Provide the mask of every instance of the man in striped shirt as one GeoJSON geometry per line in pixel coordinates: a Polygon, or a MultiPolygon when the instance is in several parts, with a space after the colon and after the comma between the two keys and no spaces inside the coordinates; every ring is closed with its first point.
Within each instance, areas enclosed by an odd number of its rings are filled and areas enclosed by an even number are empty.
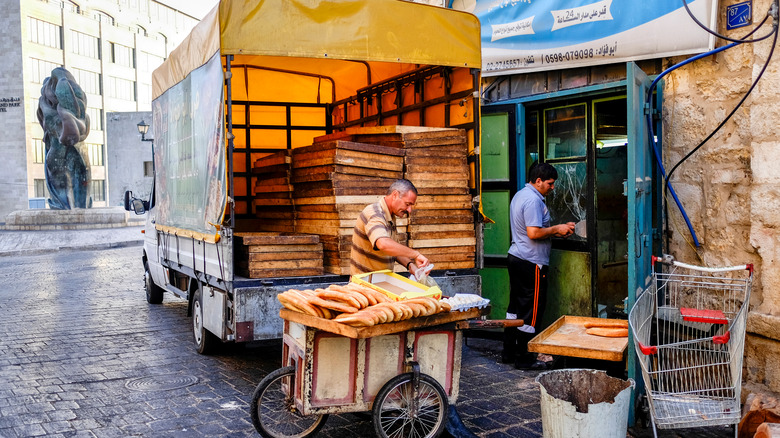
{"type": "Polygon", "coordinates": [[[397,239],[396,218],[403,218],[410,214],[417,198],[417,190],[411,182],[405,179],[401,179],[394,182],[389,188],[386,195],[377,202],[366,207],[361,213],[358,218],[353,232],[351,254],[351,271],[352,275],[388,269],[393,271],[393,266],[396,261],[407,268],[411,273],[415,273],[417,269],[427,266],[429,262],[427,258],[417,251],[399,243],[397,239]]]}

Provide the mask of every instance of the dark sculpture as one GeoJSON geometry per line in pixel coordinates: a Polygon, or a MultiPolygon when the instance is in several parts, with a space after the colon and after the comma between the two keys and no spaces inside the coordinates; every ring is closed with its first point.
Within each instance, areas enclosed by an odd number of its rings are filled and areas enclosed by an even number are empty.
{"type": "Polygon", "coordinates": [[[38,120],[44,131],[45,157],[45,174],[47,187],[50,195],[48,201],[50,208],[64,210],[76,208],[91,208],[92,201],[88,194],[91,177],[88,151],[84,143],[90,128],[90,122],[86,111],[87,97],[70,72],[63,68],[59,67],[51,71],[51,76],[43,81],[37,114],[38,120]]]}

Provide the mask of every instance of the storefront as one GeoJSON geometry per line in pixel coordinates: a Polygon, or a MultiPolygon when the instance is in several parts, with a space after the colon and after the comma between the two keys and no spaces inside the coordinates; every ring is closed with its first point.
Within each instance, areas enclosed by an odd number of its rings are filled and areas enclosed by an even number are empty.
{"type": "Polygon", "coordinates": [[[555,223],[572,221],[580,223],[577,236],[554,240],[546,324],[563,315],[620,317],[649,279],[651,253],[667,253],[692,264],[718,266],[753,263],[756,267],[748,329],[745,365],[746,388],[780,392],[780,381],[763,370],[779,350],[778,335],[769,328],[778,322],[780,276],[773,273],[777,257],[778,218],[768,212],[780,202],[777,164],[770,158],[779,148],[774,128],[780,118],[776,103],[777,68],[771,62],[774,37],[769,9],[773,2],[658,1],[645,4],[621,4],[607,0],[573,8],[568,2],[473,2],[469,8],[483,23],[482,143],[483,204],[486,215],[496,222],[485,226],[485,267],[482,271],[486,293],[493,293],[495,317],[505,308],[508,285],[505,261],[509,240],[508,209],[512,195],[524,186],[527,168],[535,161],[551,163],[560,175],[547,202],[555,223]],[[670,176],[671,189],[663,197],[664,176],[670,176]],[[701,27],[731,38],[725,41],[701,27]]]}

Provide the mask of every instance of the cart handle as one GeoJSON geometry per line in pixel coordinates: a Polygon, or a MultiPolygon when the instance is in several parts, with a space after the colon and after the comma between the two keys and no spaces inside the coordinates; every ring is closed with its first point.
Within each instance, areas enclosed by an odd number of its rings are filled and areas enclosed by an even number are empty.
{"type": "Polygon", "coordinates": [[[729,342],[730,338],[730,333],[731,332],[727,331],[722,335],[713,336],[713,343],[718,344],[725,344],[729,342]]]}
{"type": "Polygon", "coordinates": [[[705,272],[724,272],[744,270],[748,270],[751,277],[754,271],[754,264],[746,264],[734,266],[716,268],[693,265],[677,261],[671,256],[658,257],[653,255],[651,258],[651,263],[653,266],[656,262],[675,265],[673,266],[705,272]]]}
{"type": "MultiPolygon", "coordinates": [[[[653,355],[657,354],[658,348],[657,346],[648,346],[641,343],[637,341],[636,343],[640,351],[645,355],[653,355]]],[[[718,344],[720,345],[728,343],[730,339],[730,331],[726,331],[723,335],[712,336],[712,340],[714,344],[718,344]]]]}
{"type": "Polygon", "coordinates": [[[642,342],[637,342],[638,345],[641,352],[645,355],[655,355],[657,352],[657,346],[647,346],[641,343],[642,342]]]}

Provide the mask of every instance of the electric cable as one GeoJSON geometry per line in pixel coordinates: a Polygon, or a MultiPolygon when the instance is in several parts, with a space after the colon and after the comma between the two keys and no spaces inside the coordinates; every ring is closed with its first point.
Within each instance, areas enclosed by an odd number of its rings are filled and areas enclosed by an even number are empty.
{"type": "Polygon", "coordinates": [[[735,113],[741,106],[754,89],[766,70],[771,59],[777,42],[778,33],[775,31],[775,37],[773,41],[773,45],[768,55],[767,60],[754,81],[743,97],[733,109],[715,129],[703,140],[694,148],[680,160],[676,164],[670,171],[668,175],[665,179],[665,185],[666,185],[674,172],[678,167],[699,149],[716,134],[735,113]]]}
{"type": "MultiPolygon", "coordinates": [[[[662,198],[664,202],[664,211],[668,201],[666,193],[669,190],[691,234],[695,247],[701,246],[689,218],[669,181],[672,173],[685,161],[721,129],[748,97],[767,68],[773,54],[778,37],[778,0],[775,1],[768,11],[766,16],[759,25],[749,33],[740,39],[725,38],[733,43],[689,58],[667,69],[657,76],[648,88],[646,99],[646,106],[651,107],[653,93],[660,79],[676,69],[702,58],[718,53],[747,42],[754,43],[774,35],[773,44],[763,68],[745,95],[726,118],[695,148],[679,161],[667,175],[660,156],[653,128],[652,117],[652,111],[648,112],[646,119],[648,127],[649,138],[659,170],[664,178],[664,194],[662,198]],[[749,40],[746,39],[760,28],[770,16],[774,19],[771,32],[759,39],[749,40]]],[[[693,17],[687,6],[686,0],[682,0],[687,10],[697,24],[714,35],[721,37],[720,35],[712,31],[693,17]]]]}
{"type": "MultiPolygon", "coordinates": [[[[715,31],[709,28],[698,20],[698,19],[689,8],[687,0],[682,0],[684,6],[691,19],[700,27],[709,33],[721,39],[732,42],[738,42],[742,41],[762,27],[765,22],[771,15],[771,7],[767,14],[764,18],[751,32],[739,39],[730,38],[715,31]]],[[[757,42],[767,38],[772,35],[772,31],[768,34],[755,40],[751,40],[751,42],[757,42]]]]}

